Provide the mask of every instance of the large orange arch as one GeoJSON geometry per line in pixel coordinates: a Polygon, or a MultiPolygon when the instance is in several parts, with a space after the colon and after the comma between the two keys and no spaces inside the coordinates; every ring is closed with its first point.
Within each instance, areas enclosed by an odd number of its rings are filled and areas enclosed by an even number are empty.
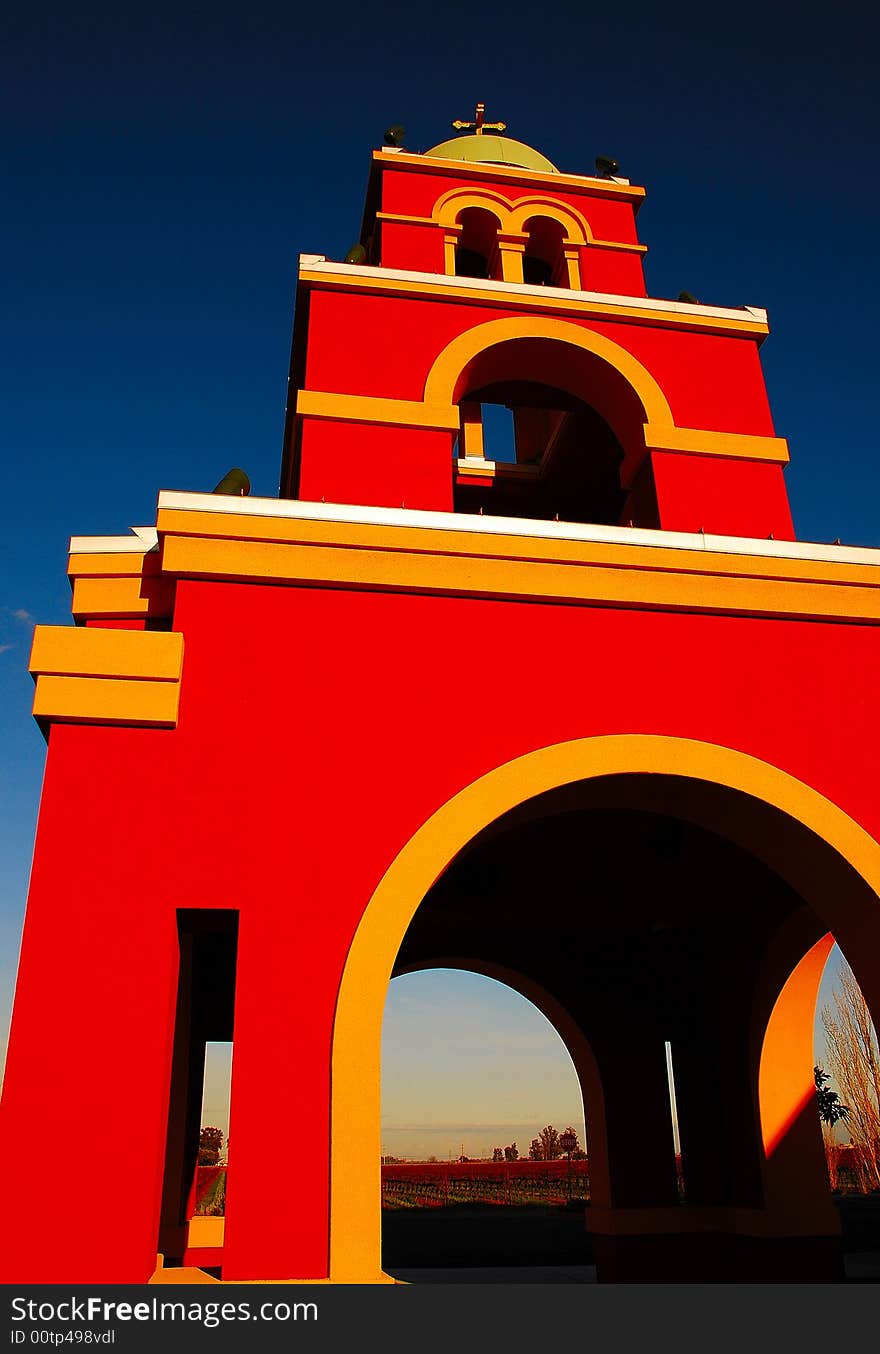
{"type": "Polygon", "coordinates": [[[412,917],[430,887],[461,849],[479,832],[503,814],[541,793],[581,781],[617,775],[662,775],[704,782],[735,790],[787,815],[829,845],[876,894],[880,894],[880,845],[867,831],[818,791],[779,768],[735,749],[683,738],[643,734],[623,734],[580,739],[540,748],[497,767],[456,793],[424,823],[396,856],[369,901],[350,947],[341,982],[334,1023],[332,1055],[330,1254],[330,1280],[339,1283],[380,1283],[393,1281],[381,1271],[380,1193],[381,1189],[380,1072],[382,1022],[386,992],[396,956],[412,917]]]}
{"type": "Polygon", "coordinates": [[[451,407],[454,403],[456,384],[465,368],[477,355],[499,344],[520,339],[543,339],[559,342],[597,356],[617,371],[634,391],[645,413],[645,422],[657,427],[672,428],[674,420],[669,404],[659,384],[647,369],[623,347],[604,336],[566,321],[541,316],[520,316],[490,321],[473,327],[451,341],[436,357],[426,379],[423,402],[430,407],[451,407]]]}

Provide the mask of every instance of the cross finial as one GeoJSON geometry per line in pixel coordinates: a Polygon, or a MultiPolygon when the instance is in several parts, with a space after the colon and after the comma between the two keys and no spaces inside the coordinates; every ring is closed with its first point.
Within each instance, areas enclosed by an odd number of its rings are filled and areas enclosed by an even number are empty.
{"type": "Polygon", "coordinates": [[[453,121],[451,125],[456,131],[473,130],[476,135],[481,135],[486,131],[505,132],[506,124],[500,121],[489,123],[484,121],[485,115],[485,103],[479,102],[476,106],[474,122],[458,120],[453,121]]]}

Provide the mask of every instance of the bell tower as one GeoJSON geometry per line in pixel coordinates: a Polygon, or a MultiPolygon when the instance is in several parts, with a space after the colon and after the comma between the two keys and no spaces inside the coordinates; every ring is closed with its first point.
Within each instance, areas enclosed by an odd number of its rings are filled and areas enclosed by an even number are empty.
{"type": "Polygon", "coordinates": [[[615,162],[601,161],[603,176],[564,175],[539,151],[500,134],[505,124],[486,122],[483,104],[472,121],[452,123],[464,133],[417,156],[395,145],[373,153],[357,262],[333,263],[319,256],[302,256],[281,493],[301,499],[743,536],[792,539],[793,531],[783,478],[788,446],[774,431],[758,354],[768,329],[766,312],[750,306],[727,308],[647,296],[636,219],[646,190],[611,172],[615,162]]]}
{"type": "Polygon", "coordinates": [[[456,137],[416,155],[395,144],[373,152],[360,240],[344,262],[301,255],[280,496],[253,498],[240,471],[209,492],[160,490],[155,521],[124,534],[70,539],[73,625],[37,627],[31,657],[35,714],[49,743],[4,1083],[2,1271],[7,1282],[391,1282],[383,1261],[381,1195],[381,1029],[389,979],[416,968],[457,966],[498,977],[540,1007],[572,1053],[585,1103],[591,1195],[587,1221],[600,1281],[834,1279],[841,1277],[840,1221],[830,1196],[815,1096],[811,1037],[818,984],[834,935],[876,1016],[880,1008],[880,734],[875,716],[880,656],[880,551],[794,541],[783,476],[787,445],[774,433],[759,358],[766,312],[647,296],[636,219],[645,192],[601,160],[594,175],[567,175],[478,108],[456,137]],[[206,1043],[233,1041],[228,1182],[224,1216],[191,1216],[206,1043]],[[271,1183],[266,1134],[285,1125],[284,1197],[271,1183]],[[683,1195],[673,1148],[669,1064],[674,1065],[683,1195]],[[65,1113],[63,1199],[57,1176],[59,1105],[65,1113]]]}

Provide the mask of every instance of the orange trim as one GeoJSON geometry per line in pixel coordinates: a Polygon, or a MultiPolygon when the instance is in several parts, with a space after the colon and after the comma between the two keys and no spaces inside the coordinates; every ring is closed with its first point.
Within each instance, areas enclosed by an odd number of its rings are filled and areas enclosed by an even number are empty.
{"type": "Polygon", "coordinates": [[[650,449],[684,452],[699,455],[712,455],[766,461],[782,465],[787,464],[790,458],[786,439],[773,436],[719,432],[678,427],[656,426],[649,423],[645,425],[644,433],[646,446],[650,449]]]}
{"type": "MultiPolygon", "coordinates": [[[[177,723],[180,688],[178,683],[87,677],[41,676],[37,678],[32,714],[41,724],[72,722],[142,726],[174,727],[177,723]]],[[[145,633],[90,630],[85,633],[145,633]]]]}
{"type": "Polygon", "coordinates": [[[428,529],[259,518],[163,509],[159,515],[166,571],[182,576],[231,578],[606,605],[879,622],[880,616],[878,570],[865,566],[688,551],[645,546],[510,537],[428,529]]]}
{"type": "Polygon", "coordinates": [[[542,172],[498,164],[484,165],[477,162],[466,162],[401,153],[389,154],[378,150],[373,152],[373,163],[383,168],[403,165],[410,169],[447,178],[458,177],[468,180],[478,176],[512,182],[520,182],[528,186],[535,184],[548,188],[570,187],[580,189],[594,196],[630,199],[639,204],[646,194],[644,187],[614,183],[609,180],[591,177],[542,172]]]}
{"type": "Polygon", "coordinates": [[[391,293],[431,299],[438,297],[448,300],[478,301],[485,305],[542,311],[549,315],[562,315],[572,312],[583,318],[602,318],[627,323],[634,322],[701,332],[719,332],[750,337],[760,341],[769,333],[768,323],[754,318],[733,318],[641,307],[635,297],[632,305],[617,305],[592,299],[592,294],[579,292],[575,295],[548,295],[545,287],[537,295],[525,291],[509,292],[480,285],[472,280],[468,286],[454,285],[424,276],[416,280],[386,276],[323,272],[311,267],[300,271],[300,280],[303,284],[350,291],[362,290],[379,294],[391,293]]]}
{"type": "Polygon", "coordinates": [[[73,581],[72,614],[79,620],[101,617],[137,618],[144,616],[155,618],[168,618],[172,615],[174,602],[173,585],[167,578],[158,575],[149,577],[76,577],[73,581]]]}
{"type": "MultiPolygon", "coordinates": [[[[646,244],[600,239],[591,235],[587,221],[580,218],[580,214],[573,212],[574,217],[582,222],[584,240],[574,241],[581,246],[635,253],[644,255],[649,251],[646,244]]],[[[459,225],[438,216],[412,216],[400,213],[378,211],[375,216],[378,221],[396,224],[411,225],[435,228],[441,223],[444,230],[462,230],[459,225]]],[[[485,190],[480,199],[468,205],[483,206],[483,196],[490,196],[485,190]]],[[[515,207],[517,203],[510,204],[498,195],[494,195],[497,201],[509,206],[515,207]]],[[[539,211],[535,211],[536,217],[543,214],[539,211]]]]}
{"type": "Polygon", "coordinates": [[[88,675],[100,677],[140,678],[154,681],[177,682],[181,678],[183,657],[183,634],[171,632],[151,632],[109,629],[89,629],[66,626],[36,625],[29,665],[32,674],[88,675]]]}
{"type": "Polygon", "coordinates": [[[300,390],[297,395],[296,412],[302,416],[372,423],[394,424],[398,426],[434,428],[443,430],[458,431],[459,415],[450,403],[443,405],[428,401],[422,402],[306,390],[300,390]]]}
{"type": "Polygon", "coordinates": [[[36,681],[33,714],[43,725],[54,722],[174,726],[177,720],[183,657],[183,634],[171,632],[48,626],[36,626],[29,667],[36,681]]]}
{"type": "Polygon", "coordinates": [[[770,1157],[807,1105],[815,1101],[813,1033],[816,1002],[823,973],[834,942],[833,935],[827,934],[811,948],[794,970],[785,984],[772,1010],[762,1047],[759,1075],[759,1101],[765,1154],[770,1157]]]}
{"type": "Polygon", "coordinates": [[[637,395],[645,412],[648,424],[671,428],[675,421],[661,386],[645,367],[627,350],[603,335],[561,320],[534,316],[521,316],[489,321],[475,326],[456,337],[437,356],[426,379],[424,395],[426,405],[442,407],[454,404],[459,379],[465,368],[476,356],[497,345],[519,339],[547,339],[575,347],[599,357],[620,373],[637,395]]]}

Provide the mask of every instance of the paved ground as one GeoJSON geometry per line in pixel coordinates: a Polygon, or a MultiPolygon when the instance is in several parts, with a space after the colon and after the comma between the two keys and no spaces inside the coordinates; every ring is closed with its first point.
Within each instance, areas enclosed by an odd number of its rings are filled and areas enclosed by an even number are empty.
{"type": "Polygon", "coordinates": [[[451,1284],[496,1284],[597,1283],[595,1266],[541,1266],[537,1267],[488,1267],[437,1269],[396,1269],[388,1272],[401,1281],[406,1283],[451,1284]]]}
{"type": "MultiPolygon", "coordinates": [[[[532,1267],[509,1267],[411,1268],[388,1270],[402,1282],[417,1284],[593,1284],[597,1282],[595,1266],[536,1266],[532,1267]]],[[[880,1283],[880,1252],[860,1252],[845,1256],[846,1277],[849,1282],[880,1283]]]]}
{"type": "Polygon", "coordinates": [[[847,1280],[855,1282],[871,1282],[880,1283],[880,1252],[858,1252],[845,1255],[845,1268],[847,1280]]]}

